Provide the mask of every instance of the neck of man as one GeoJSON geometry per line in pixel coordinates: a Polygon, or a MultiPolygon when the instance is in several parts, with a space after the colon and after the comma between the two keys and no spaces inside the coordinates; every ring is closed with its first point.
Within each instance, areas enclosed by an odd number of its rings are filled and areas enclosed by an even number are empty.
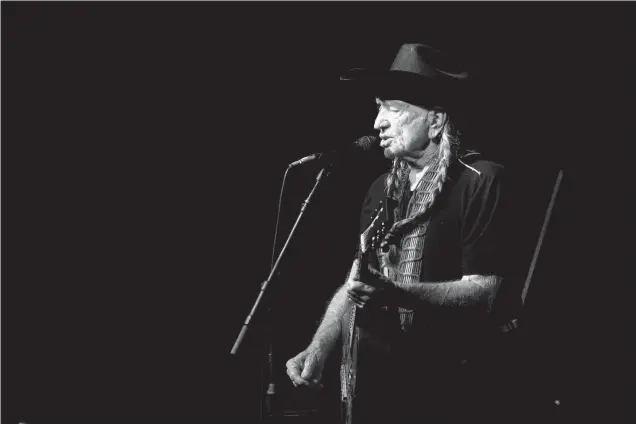
{"type": "Polygon", "coordinates": [[[430,166],[432,165],[432,162],[439,150],[439,146],[433,142],[429,142],[425,149],[423,150],[418,158],[411,158],[405,159],[409,168],[409,178],[411,189],[413,191],[430,166]]]}
{"type": "Polygon", "coordinates": [[[414,172],[420,171],[429,165],[439,151],[439,146],[433,142],[429,142],[425,148],[414,158],[405,158],[406,161],[411,171],[414,172]]]}

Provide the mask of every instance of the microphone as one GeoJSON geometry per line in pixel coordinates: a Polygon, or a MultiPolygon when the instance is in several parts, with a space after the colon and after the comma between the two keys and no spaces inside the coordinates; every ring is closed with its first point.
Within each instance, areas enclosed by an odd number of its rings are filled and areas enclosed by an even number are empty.
{"type": "Polygon", "coordinates": [[[372,135],[366,135],[359,138],[349,145],[344,148],[325,152],[316,153],[304,157],[289,164],[289,168],[314,160],[327,161],[346,159],[350,160],[366,156],[366,153],[371,152],[379,143],[379,137],[372,135]]]}

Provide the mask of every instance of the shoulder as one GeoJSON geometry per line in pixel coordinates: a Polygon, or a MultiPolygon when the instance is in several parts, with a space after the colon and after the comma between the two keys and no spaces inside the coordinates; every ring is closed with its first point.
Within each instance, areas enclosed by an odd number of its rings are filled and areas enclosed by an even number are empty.
{"type": "Polygon", "coordinates": [[[460,169],[460,178],[463,179],[479,181],[481,180],[497,178],[502,178],[505,174],[505,167],[500,163],[485,159],[481,159],[471,160],[462,159],[461,163],[458,159],[457,164],[460,169]]]}
{"type": "Polygon", "coordinates": [[[367,193],[367,197],[375,198],[384,196],[385,191],[385,186],[386,180],[390,172],[385,172],[374,180],[369,187],[367,193]]]}
{"type": "Polygon", "coordinates": [[[360,232],[361,233],[365,230],[369,223],[376,207],[384,198],[385,190],[384,192],[385,183],[388,173],[384,173],[376,178],[374,180],[369,186],[361,209],[360,232]]]}
{"type": "Polygon", "coordinates": [[[485,159],[478,158],[474,160],[469,160],[463,159],[455,163],[458,168],[457,184],[469,191],[474,191],[483,187],[487,187],[493,185],[498,185],[506,179],[506,168],[500,163],[485,159]]]}

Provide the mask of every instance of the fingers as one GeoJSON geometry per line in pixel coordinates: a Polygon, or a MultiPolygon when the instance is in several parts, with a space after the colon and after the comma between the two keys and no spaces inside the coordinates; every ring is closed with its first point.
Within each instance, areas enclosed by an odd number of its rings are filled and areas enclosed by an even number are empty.
{"type": "Polygon", "coordinates": [[[320,389],[324,386],[320,382],[320,366],[316,363],[316,359],[312,356],[306,357],[304,361],[300,358],[300,355],[289,360],[286,364],[287,374],[295,387],[305,387],[313,389],[320,389]],[[316,371],[318,371],[316,377],[316,371]]]}
{"type": "Polygon", "coordinates": [[[364,281],[366,285],[371,286],[377,289],[382,289],[386,288],[392,284],[390,280],[380,271],[376,269],[369,265],[367,269],[362,273],[361,277],[364,281]]]}
{"type": "Polygon", "coordinates": [[[301,377],[302,370],[299,362],[297,358],[293,358],[286,362],[287,374],[295,387],[300,386],[306,386],[310,384],[310,383],[301,377]]]}
{"type": "Polygon", "coordinates": [[[365,306],[369,301],[374,293],[376,292],[376,288],[356,280],[350,280],[349,283],[347,293],[349,299],[357,306],[361,308],[365,306]]]}
{"type": "Polygon", "coordinates": [[[322,387],[320,382],[321,374],[321,366],[317,362],[316,357],[312,355],[307,358],[303,371],[301,374],[302,379],[309,382],[309,386],[312,388],[317,388],[322,387]]]}
{"type": "Polygon", "coordinates": [[[357,280],[350,280],[348,287],[348,292],[351,292],[359,296],[365,295],[369,296],[374,294],[377,289],[373,286],[362,282],[357,280]]]}
{"type": "Polygon", "coordinates": [[[365,271],[371,275],[379,277],[382,277],[383,275],[381,272],[370,265],[369,264],[367,268],[365,271]]]}
{"type": "Polygon", "coordinates": [[[348,296],[351,302],[355,304],[358,308],[363,308],[370,299],[370,297],[366,295],[362,295],[362,296],[358,295],[353,292],[348,292],[348,296]]]}

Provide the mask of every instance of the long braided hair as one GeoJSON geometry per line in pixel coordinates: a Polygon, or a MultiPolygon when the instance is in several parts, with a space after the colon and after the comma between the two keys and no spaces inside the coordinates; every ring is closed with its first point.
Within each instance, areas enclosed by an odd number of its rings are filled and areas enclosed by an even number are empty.
{"type": "MultiPolygon", "coordinates": [[[[389,244],[414,227],[419,224],[421,219],[433,205],[438,198],[445,183],[450,165],[457,159],[460,146],[461,131],[453,123],[448,117],[436,141],[439,145],[436,162],[431,165],[437,167],[436,173],[433,178],[433,184],[434,190],[425,208],[418,214],[410,218],[404,218],[394,223],[390,230],[386,233],[385,241],[389,244]]],[[[398,201],[402,199],[404,191],[409,183],[409,168],[407,162],[401,158],[396,158],[393,162],[392,168],[385,182],[385,192],[388,197],[398,201]]]]}

